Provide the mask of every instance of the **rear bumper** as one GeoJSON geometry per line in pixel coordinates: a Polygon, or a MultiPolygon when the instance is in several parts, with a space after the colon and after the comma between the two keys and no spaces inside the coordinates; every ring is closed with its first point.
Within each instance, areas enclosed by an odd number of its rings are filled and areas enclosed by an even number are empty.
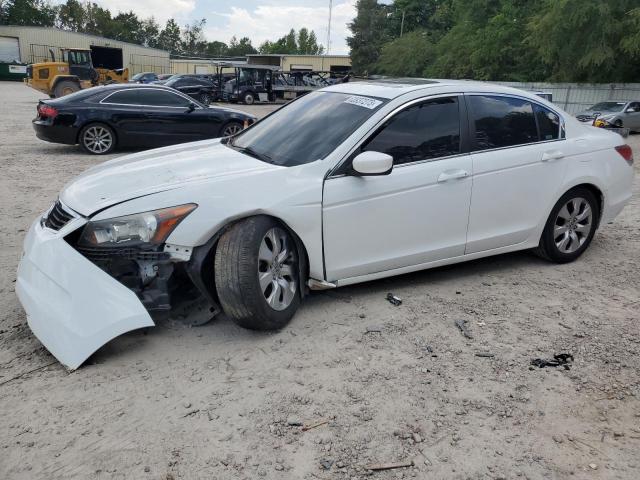
{"type": "Polygon", "coordinates": [[[34,129],[37,137],[42,140],[54,143],[59,143],[73,145],[77,144],[78,129],[70,126],[58,125],[51,125],[39,120],[34,120],[32,123],[34,129]]]}
{"type": "Polygon", "coordinates": [[[81,255],[66,242],[63,237],[83,225],[85,220],[77,217],[57,232],[41,226],[39,219],[31,227],[25,240],[23,255],[19,265],[16,286],[17,295],[26,312],[29,326],[41,343],[67,368],[76,369],[93,353],[110,340],[126,332],[140,328],[154,326],[154,322],[136,295],[130,290],[81,255]]]}

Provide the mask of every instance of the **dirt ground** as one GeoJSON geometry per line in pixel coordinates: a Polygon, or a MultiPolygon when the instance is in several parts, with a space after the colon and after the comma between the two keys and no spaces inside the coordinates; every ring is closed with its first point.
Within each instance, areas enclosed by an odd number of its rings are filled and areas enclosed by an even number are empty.
{"type": "MultiPolygon", "coordinates": [[[[20,84],[0,82],[0,210],[3,225],[0,234],[0,479],[363,479],[417,478],[422,479],[640,479],[640,331],[640,177],[636,177],[635,198],[615,222],[600,229],[590,249],[576,263],[553,266],[525,252],[506,255],[311,295],[288,327],[277,333],[256,333],[241,329],[223,317],[197,329],[166,321],[146,333],[134,331],[107,344],[78,371],[67,373],[31,334],[14,291],[15,274],[25,233],[33,219],[48,207],[66,182],[90,166],[106,159],[86,155],[78,148],[37,141],[31,127],[39,94],[20,84]],[[530,367],[531,358],[569,351],[576,359],[571,369],[530,367]],[[372,473],[368,468],[372,463],[413,462],[413,466],[372,473]],[[465,338],[454,322],[465,319],[473,338],[465,338]],[[393,306],[384,298],[389,291],[402,298],[401,306],[393,306]],[[329,421],[304,432],[300,424],[329,421]]],[[[640,159],[640,135],[629,139],[640,159]]],[[[261,115],[273,107],[257,106],[251,109],[261,115]]]]}

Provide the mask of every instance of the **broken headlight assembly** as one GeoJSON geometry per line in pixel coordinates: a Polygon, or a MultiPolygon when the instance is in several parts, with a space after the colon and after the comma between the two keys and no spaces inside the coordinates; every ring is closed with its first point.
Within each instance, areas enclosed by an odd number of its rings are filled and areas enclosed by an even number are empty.
{"type": "Polygon", "coordinates": [[[91,221],[86,225],[78,241],[78,247],[103,247],[107,248],[122,247],[149,246],[163,244],[169,235],[184,218],[196,208],[197,204],[186,204],[173,207],[103,220],[91,221]]]}

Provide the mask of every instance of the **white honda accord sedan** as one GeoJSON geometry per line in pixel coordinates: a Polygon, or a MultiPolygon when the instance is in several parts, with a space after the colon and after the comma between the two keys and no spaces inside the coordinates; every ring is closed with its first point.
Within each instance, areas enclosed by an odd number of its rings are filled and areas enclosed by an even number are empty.
{"type": "Polygon", "coordinates": [[[308,289],[326,289],[517,250],[532,249],[551,262],[572,262],[586,250],[599,226],[612,221],[630,199],[633,179],[632,152],[619,135],[582,124],[549,102],[523,91],[475,82],[442,80],[411,82],[358,82],[331,86],[295,100],[233,137],[186,144],[129,155],[93,167],[67,185],[49,210],[33,224],[26,238],[16,288],[34,334],[67,368],[77,368],[98,348],[123,332],[154,325],[153,318],[185,305],[207,320],[221,311],[244,327],[262,330],[281,328],[293,317],[308,289]]]}

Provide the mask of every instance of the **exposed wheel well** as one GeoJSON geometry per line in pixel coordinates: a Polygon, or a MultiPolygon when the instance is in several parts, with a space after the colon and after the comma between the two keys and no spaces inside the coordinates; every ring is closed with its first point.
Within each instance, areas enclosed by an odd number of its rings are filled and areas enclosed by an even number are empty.
{"type": "Polygon", "coordinates": [[[258,216],[263,216],[271,218],[278,223],[294,238],[300,261],[299,266],[299,291],[301,296],[304,296],[307,289],[306,282],[309,272],[309,264],[308,253],[304,244],[298,235],[283,221],[279,218],[271,215],[260,214],[256,215],[250,215],[232,220],[217,231],[204,245],[194,248],[192,257],[189,263],[187,270],[190,277],[201,293],[219,305],[219,301],[215,283],[215,277],[212,270],[218,241],[222,234],[234,225],[247,219],[258,216]]]}

